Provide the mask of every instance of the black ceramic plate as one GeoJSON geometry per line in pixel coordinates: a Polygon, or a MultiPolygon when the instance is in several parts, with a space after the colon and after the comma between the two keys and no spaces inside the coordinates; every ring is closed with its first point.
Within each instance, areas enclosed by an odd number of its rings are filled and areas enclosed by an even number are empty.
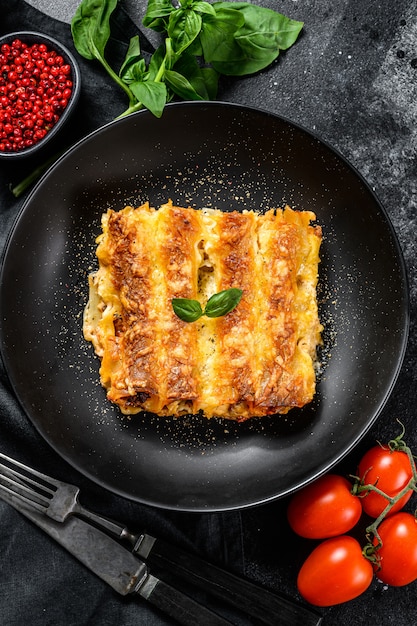
{"type": "Polygon", "coordinates": [[[57,162],[27,200],[10,238],[3,263],[1,286],[2,351],[10,379],[28,417],[51,446],[76,468],[108,489],[134,500],[169,509],[202,511],[225,510],[266,502],[289,493],[328,470],[354,446],[378,416],[391,391],[401,365],[408,333],[408,293],[402,256],[389,219],[366,183],[341,156],[308,132],[275,115],[245,107],[221,103],[182,103],[168,106],[160,120],[145,111],[106,126],[79,143],[57,162]],[[315,211],[324,233],[320,271],[320,312],[325,328],[317,397],[311,405],[283,416],[251,420],[243,424],[189,417],[176,420],[147,415],[126,420],[106,399],[98,379],[98,361],[82,336],[82,313],[88,297],[87,275],[95,266],[95,239],[100,229],[102,211],[148,200],[154,207],[170,198],[179,205],[218,207],[223,210],[291,206],[315,211]]]}

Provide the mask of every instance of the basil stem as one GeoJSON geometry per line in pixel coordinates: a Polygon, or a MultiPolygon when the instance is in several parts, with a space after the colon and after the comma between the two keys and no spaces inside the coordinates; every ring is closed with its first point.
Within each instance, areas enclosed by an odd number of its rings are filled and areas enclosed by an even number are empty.
{"type": "Polygon", "coordinates": [[[105,49],[111,34],[110,22],[110,18],[118,3],[118,0],[83,0],[77,9],[71,22],[71,31],[75,47],[80,55],[89,60],[96,60],[100,62],[109,75],[125,92],[128,97],[130,106],[136,101],[128,86],[124,81],[119,78],[107,61],[105,54],[105,49]]]}

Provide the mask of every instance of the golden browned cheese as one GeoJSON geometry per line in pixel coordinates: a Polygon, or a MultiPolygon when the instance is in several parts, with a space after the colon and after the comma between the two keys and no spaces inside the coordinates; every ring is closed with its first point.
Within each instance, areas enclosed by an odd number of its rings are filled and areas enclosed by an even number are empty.
{"type": "Polygon", "coordinates": [[[252,417],[286,412],[293,407],[301,407],[313,400],[316,384],[315,362],[322,329],[318,316],[316,292],[322,228],[310,223],[316,218],[313,212],[273,209],[265,213],[183,208],[169,202],[158,209],[151,208],[148,203],[137,208],[127,207],[119,211],[110,210],[102,216],[102,233],[97,240],[98,270],[89,276],[90,296],[84,315],[84,335],[101,359],[100,378],[109,400],[117,404],[125,415],[146,411],[162,415],[203,414],[242,421],[252,417]],[[242,299],[236,308],[225,316],[214,318],[205,317],[188,324],[176,316],[172,307],[172,298],[190,298],[200,301],[203,308],[211,294],[233,287],[243,290],[242,299]]]}

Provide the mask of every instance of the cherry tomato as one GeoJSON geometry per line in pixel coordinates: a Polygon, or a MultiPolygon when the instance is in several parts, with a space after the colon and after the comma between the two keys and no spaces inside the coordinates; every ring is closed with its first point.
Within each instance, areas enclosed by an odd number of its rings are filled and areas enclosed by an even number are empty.
{"type": "Polygon", "coordinates": [[[318,539],[332,537],[346,533],[355,526],[361,516],[362,510],[361,498],[354,496],[351,492],[352,487],[348,480],[341,476],[333,474],[326,474],[296,493],[290,501],[287,511],[288,522],[295,533],[305,538],[318,539]]]}
{"type": "MultiPolygon", "coordinates": [[[[396,496],[407,484],[413,476],[409,459],[406,453],[401,451],[392,451],[388,448],[377,445],[370,449],[362,458],[358,467],[358,475],[365,484],[374,484],[382,491],[391,497],[396,496]]],[[[362,499],[362,506],[364,511],[371,517],[377,518],[387,505],[389,501],[375,492],[369,491],[362,499]]],[[[391,509],[390,514],[400,510],[410,498],[413,492],[411,489],[391,509]]]]}
{"type": "Polygon", "coordinates": [[[373,567],[369,560],[362,555],[362,548],[356,539],[346,535],[328,539],[319,544],[307,558],[300,570],[297,580],[298,589],[303,598],[311,604],[322,607],[335,605],[349,601],[366,591],[373,579],[373,567]]]}
{"type": "MultiPolygon", "coordinates": [[[[380,559],[380,568],[376,567],[375,570],[376,576],[382,581],[393,586],[402,586],[410,583],[417,579],[417,521],[412,514],[405,512],[400,512],[388,517],[378,526],[378,532],[381,538],[382,545],[378,551],[380,559]]],[[[374,542],[376,545],[377,541],[375,538],[374,542]]]]}

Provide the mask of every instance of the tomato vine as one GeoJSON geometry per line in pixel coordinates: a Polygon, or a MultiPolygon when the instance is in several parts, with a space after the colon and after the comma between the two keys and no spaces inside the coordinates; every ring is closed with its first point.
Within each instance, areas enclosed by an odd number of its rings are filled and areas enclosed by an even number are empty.
{"type": "Polygon", "coordinates": [[[348,601],[365,592],[371,583],[374,574],[388,585],[401,586],[417,580],[417,515],[401,510],[417,490],[417,471],[415,458],[411,449],[404,440],[405,426],[397,419],[402,428],[400,434],[385,445],[378,443],[367,451],[361,458],[355,475],[350,475],[350,482],[345,478],[336,474],[326,474],[292,496],[287,509],[287,517],[292,530],[299,535],[311,539],[324,539],[313,550],[302,565],[297,578],[298,590],[305,600],[318,606],[329,606],[348,601]],[[348,534],[362,518],[363,513],[374,519],[365,529],[365,545],[348,534]]]}
{"type": "MultiPolygon", "coordinates": [[[[357,476],[353,476],[355,482],[351,492],[359,497],[363,497],[372,492],[376,493],[387,501],[386,506],[376,518],[366,529],[366,538],[368,543],[363,547],[363,554],[379,567],[379,561],[378,552],[383,544],[378,530],[383,520],[389,516],[395,506],[406,496],[411,496],[412,491],[417,492],[417,471],[415,459],[411,449],[406,443],[403,438],[405,434],[405,426],[399,421],[403,431],[395,438],[389,441],[387,445],[388,450],[392,453],[401,452],[407,455],[412,475],[404,487],[393,496],[389,495],[375,484],[365,483],[363,478],[357,476]]],[[[383,449],[382,443],[378,445],[383,449]]]]}

